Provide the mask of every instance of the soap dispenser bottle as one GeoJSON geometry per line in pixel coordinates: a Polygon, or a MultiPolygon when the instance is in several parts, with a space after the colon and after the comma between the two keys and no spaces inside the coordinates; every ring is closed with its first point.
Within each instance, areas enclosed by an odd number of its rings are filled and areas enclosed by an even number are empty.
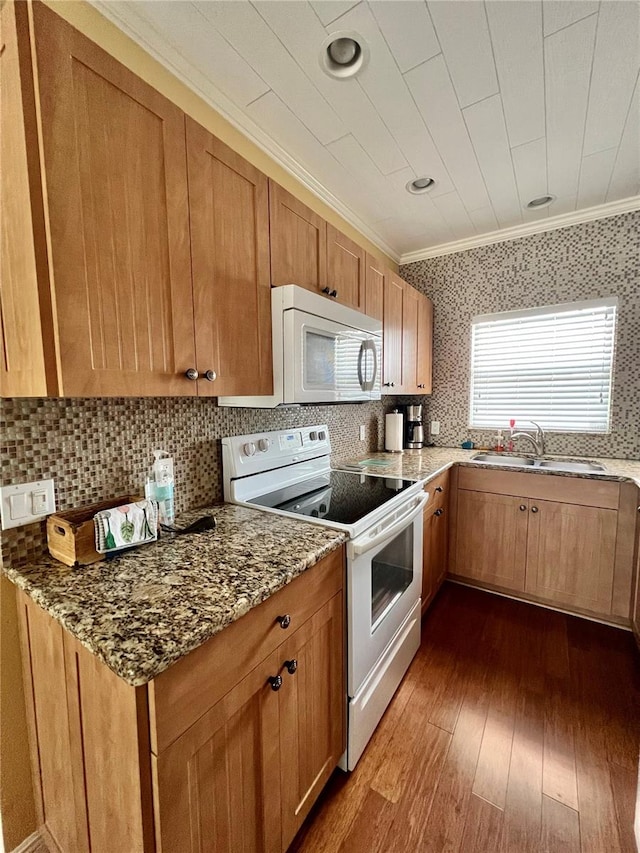
{"type": "Polygon", "coordinates": [[[164,450],[153,450],[154,462],[145,489],[145,497],[155,499],[158,504],[158,515],[160,524],[173,525],[175,519],[174,496],[174,469],[173,458],[164,450]]]}

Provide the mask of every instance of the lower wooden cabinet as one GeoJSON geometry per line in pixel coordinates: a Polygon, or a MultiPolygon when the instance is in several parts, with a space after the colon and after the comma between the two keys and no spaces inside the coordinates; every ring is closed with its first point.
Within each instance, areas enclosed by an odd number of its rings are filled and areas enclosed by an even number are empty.
{"type": "Polygon", "coordinates": [[[281,853],[287,849],[345,749],[343,550],[334,552],[249,613],[158,677],[155,682],[136,688],[127,685],[24,594],[20,595],[34,767],[41,829],[52,850],[68,853],[156,852],[167,853],[281,853]],[[222,677],[201,663],[222,658],[222,677]],[[216,697],[202,713],[193,713],[206,695],[216,697]],[[282,630],[275,614],[289,615],[288,629],[282,630]]]}
{"type": "Polygon", "coordinates": [[[449,496],[449,470],[436,479],[430,482],[425,488],[429,493],[429,499],[424,509],[423,530],[423,555],[422,598],[421,613],[425,613],[441,586],[445,578],[447,570],[449,533],[449,514],[448,510],[449,496]]]}
{"type": "Polygon", "coordinates": [[[454,541],[449,569],[454,577],[572,610],[595,615],[628,625],[632,616],[630,609],[633,569],[636,487],[629,483],[482,470],[462,467],[458,473],[458,488],[455,503],[454,541]]]}

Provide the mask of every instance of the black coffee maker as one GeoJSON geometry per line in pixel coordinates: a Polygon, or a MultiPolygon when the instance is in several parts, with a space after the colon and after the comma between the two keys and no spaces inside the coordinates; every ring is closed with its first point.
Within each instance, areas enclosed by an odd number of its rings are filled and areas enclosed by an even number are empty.
{"type": "Polygon", "coordinates": [[[408,405],[406,408],[405,433],[405,447],[408,449],[421,449],[424,445],[424,430],[422,422],[422,405],[408,405]]]}

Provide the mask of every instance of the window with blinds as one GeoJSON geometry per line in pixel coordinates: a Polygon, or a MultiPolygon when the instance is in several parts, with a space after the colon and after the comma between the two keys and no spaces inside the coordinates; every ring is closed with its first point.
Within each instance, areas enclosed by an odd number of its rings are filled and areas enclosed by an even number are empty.
{"type": "Polygon", "coordinates": [[[510,419],[538,421],[546,430],[605,433],[609,430],[615,333],[618,302],[615,296],[605,299],[475,317],[472,321],[470,425],[477,428],[508,428],[510,419]]]}

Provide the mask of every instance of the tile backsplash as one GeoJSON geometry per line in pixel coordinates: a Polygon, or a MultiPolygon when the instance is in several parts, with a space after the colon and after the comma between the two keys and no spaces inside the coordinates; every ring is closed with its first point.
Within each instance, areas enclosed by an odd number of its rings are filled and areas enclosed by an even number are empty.
{"type": "Polygon", "coordinates": [[[471,318],[476,315],[598,298],[616,294],[619,298],[619,315],[615,359],[611,430],[609,435],[550,433],[547,437],[547,451],[556,454],[633,458],[640,458],[640,210],[630,213],[405,265],[399,270],[402,277],[434,301],[434,359],[433,394],[423,400],[426,406],[425,424],[432,420],[440,421],[440,434],[432,439],[438,446],[457,446],[468,437],[479,445],[487,443],[495,432],[468,429],[470,364],[471,318]]]}
{"type": "MultiPolygon", "coordinates": [[[[281,428],[327,423],[330,429],[333,464],[383,447],[385,402],[326,406],[307,406],[270,410],[222,408],[209,399],[164,398],[34,399],[18,398],[1,400],[2,462],[0,481],[2,485],[53,477],[56,484],[57,509],[62,510],[132,492],[143,492],[145,476],[152,461],[152,450],[159,448],[169,451],[175,459],[176,507],[177,512],[222,500],[221,437],[281,428]],[[365,424],[365,441],[359,441],[359,426],[365,424]]],[[[2,531],[2,559],[15,564],[35,559],[47,548],[44,523],[2,531]]]]}

